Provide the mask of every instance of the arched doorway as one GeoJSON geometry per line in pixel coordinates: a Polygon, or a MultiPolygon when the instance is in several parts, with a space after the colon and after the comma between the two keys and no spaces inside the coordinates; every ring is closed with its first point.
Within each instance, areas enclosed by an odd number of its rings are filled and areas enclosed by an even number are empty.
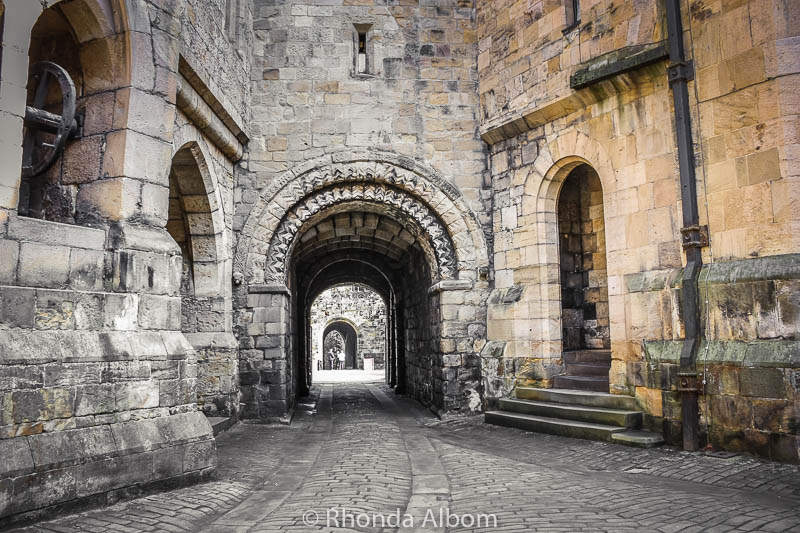
{"type": "Polygon", "coordinates": [[[608,373],[611,363],[609,310],[602,183],[597,173],[589,164],[578,165],[569,172],[558,195],[557,212],[559,236],[559,262],[560,268],[562,344],[565,373],[555,378],[554,383],[555,387],[608,392],[608,373]]]}
{"type": "Polygon", "coordinates": [[[247,217],[237,249],[234,268],[247,282],[241,299],[254,304],[239,316],[253,321],[242,323],[242,331],[265,331],[242,340],[255,348],[248,351],[249,361],[241,360],[243,380],[254,382],[248,391],[243,386],[243,417],[274,418],[290,412],[298,396],[306,393],[311,383],[313,363],[308,308],[319,293],[340,283],[364,283],[376,291],[386,304],[387,314],[385,377],[389,384],[437,410],[480,409],[480,359],[477,354],[486,336],[485,316],[480,310],[488,296],[488,253],[480,224],[457,189],[418,163],[375,152],[367,162],[362,154],[333,154],[305,164],[278,179],[262,195],[247,217]],[[259,371],[258,349],[265,359],[281,359],[274,371],[259,371]],[[273,320],[263,325],[253,324],[261,316],[273,320]]]}
{"type": "Polygon", "coordinates": [[[297,331],[307,333],[298,337],[297,386],[301,392],[308,386],[312,355],[309,344],[308,304],[314,294],[344,283],[358,282],[379,286],[374,289],[394,306],[394,315],[402,315],[403,321],[394,320],[394,338],[404,337],[405,352],[391,351],[403,361],[390,366],[395,375],[387,375],[387,380],[400,390],[414,393],[432,402],[432,368],[430,356],[437,348],[431,334],[432,310],[428,288],[435,283],[429,261],[436,260],[421,228],[409,217],[400,212],[393,212],[376,203],[358,202],[344,202],[333,206],[333,212],[326,210],[302,227],[298,235],[299,242],[290,259],[290,275],[298,292],[296,314],[297,331]],[[356,278],[353,274],[364,271],[359,264],[371,265],[364,278],[356,278]],[[403,275],[403,271],[417,274],[403,275]]]}
{"type": "MultiPolygon", "coordinates": [[[[387,312],[385,300],[376,290],[364,283],[341,283],[328,288],[315,297],[309,308],[310,341],[312,377],[315,380],[322,375],[314,377],[314,371],[330,369],[330,354],[324,346],[329,332],[337,329],[348,342],[347,356],[346,368],[360,370],[383,370],[385,365],[387,330],[387,312]]],[[[375,374],[368,376],[352,376],[354,380],[374,379],[375,374]]],[[[345,376],[335,376],[338,381],[345,376]]]]}
{"type": "Polygon", "coordinates": [[[322,335],[323,341],[323,361],[328,365],[324,368],[329,370],[333,368],[328,356],[328,343],[325,342],[331,334],[338,333],[342,340],[342,345],[340,349],[344,352],[344,369],[355,369],[359,368],[358,360],[357,356],[358,352],[358,335],[354,327],[347,322],[339,320],[332,323],[326,327],[322,335]]]}

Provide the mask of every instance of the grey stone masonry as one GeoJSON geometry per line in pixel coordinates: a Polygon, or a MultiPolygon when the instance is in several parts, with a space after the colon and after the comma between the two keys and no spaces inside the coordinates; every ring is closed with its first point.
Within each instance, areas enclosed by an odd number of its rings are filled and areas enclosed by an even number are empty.
{"type": "Polygon", "coordinates": [[[364,357],[373,359],[374,369],[384,369],[386,346],[386,305],[378,294],[366,286],[354,285],[344,285],[331,288],[319,295],[311,307],[312,349],[314,364],[324,363],[326,355],[322,353],[323,334],[329,326],[338,322],[347,322],[355,328],[357,336],[357,368],[364,368],[364,357]]]}

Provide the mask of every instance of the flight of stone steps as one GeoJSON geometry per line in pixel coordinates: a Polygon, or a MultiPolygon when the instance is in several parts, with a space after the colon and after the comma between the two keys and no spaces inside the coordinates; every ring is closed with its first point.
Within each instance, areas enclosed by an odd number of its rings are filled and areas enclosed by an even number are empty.
{"type": "Polygon", "coordinates": [[[611,354],[610,350],[595,349],[591,350],[565,351],[562,356],[565,366],[565,373],[554,378],[554,388],[604,392],[609,392],[609,383],[608,376],[611,364],[611,354]]]}
{"type": "Polygon", "coordinates": [[[641,429],[643,413],[638,409],[634,397],[608,394],[608,370],[610,366],[610,355],[607,350],[586,350],[578,352],[564,352],[567,374],[555,377],[555,389],[543,389],[528,387],[516,387],[514,398],[499,399],[499,410],[485,412],[486,423],[570,437],[604,441],[646,448],[663,444],[662,435],[641,429]]]}

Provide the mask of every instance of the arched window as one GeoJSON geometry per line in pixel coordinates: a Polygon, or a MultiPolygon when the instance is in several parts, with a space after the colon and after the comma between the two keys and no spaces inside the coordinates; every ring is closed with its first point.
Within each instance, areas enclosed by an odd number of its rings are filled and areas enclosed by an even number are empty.
{"type": "Polygon", "coordinates": [[[216,206],[212,206],[208,196],[214,192],[203,178],[208,174],[208,167],[196,143],[189,143],[175,153],[169,176],[170,190],[167,230],[182,249],[183,267],[181,290],[183,297],[196,298],[221,297],[222,291],[220,242],[222,238],[220,232],[220,221],[214,218],[221,216],[216,206]]]}
{"type": "MultiPolygon", "coordinates": [[[[98,3],[85,0],[64,0],[42,11],[31,30],[28,60],[27,84],[22,146],[23,156],[19,185],[18,213],[23,216],[64,223],[95,224],[106,218],[123,217],[121,202],[104,201],[107,195],[98,192],[104,187],[99,182],[119,176],[121,158],[116,147],[120,138],[117,116],[121,103],[128,100],[132,89],[128,40],[98,3]]],[[[10,61],[6,68],[14,68],[10,61]]]]}

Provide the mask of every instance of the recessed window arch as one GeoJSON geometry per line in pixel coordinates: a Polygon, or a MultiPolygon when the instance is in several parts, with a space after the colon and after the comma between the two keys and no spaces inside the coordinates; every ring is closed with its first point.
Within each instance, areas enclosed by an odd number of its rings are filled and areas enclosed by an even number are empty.
{"type": "MultiPolygon", "coordinates": [[[[69,21],[59,7],[55,6],[43,11],[31,32],[26,106],[61,117],[66,114],[67,99],[72,98],[72,106],[84,96],[83,70],[78,39],[69,21]],[[71,96],[65,93],[63,80],[59,82],[52,72],[45,72],[39,67],[46,63],[55,64],[64,73],[75,90],[71,96]]],[[[27,110],[23,139],[23,164],[18,211],[21,216],[64,222],[74,222],[78,187],[82,180],[80,166],[68,165],[65,176],[58,140],[58,132],[31,122],[27,110]],[[41,162],[51,160],[50,165],[42,166],[41,162]],[[37,169],[32,171],[25,168],[37,169]]],[[[75,142],[64,139],[64,149],[75,142]]],[[[69,137],[73,137],[79,132],[75,131],[69,137]]]]}
{"type": "Polygon", "coordinates": [[[183,272],[181,280],[181,292],[186,297],[215,297],[221,294],[221,281],[222,254],[220,243],[222,239],[218,208],[210,199],[214,191],[209,178],[207,164],[198,146],[192,142],[185,145],[175,154],[170,172],[169,212],[167,230],[181,248],[183,261],[183,272]]]}
{"type": "MultiPolygon", "coordinates": [[[[109,203],[101,205],[97,200],[98,182],[105,179],[104,168],[109,143],[106,136],[119,126],[113,123],[115,102],[120,90],[129,90],[131,83],[131,48],[125,35],[124,24],[110,18],[113,14],[107,0],[63,0],[42,11],[30,32],[27,73],[15,72],[14,77],[27,78],[26,107],[19,111],[24,114],[22,167],[19,171],[17,212],[22,216],[70,224],[98,224],[104,219],[121,217],[121,211],[109,203]]],[[[16,62],[5,65],[6,70],[16,68],[16,62]]]]}

